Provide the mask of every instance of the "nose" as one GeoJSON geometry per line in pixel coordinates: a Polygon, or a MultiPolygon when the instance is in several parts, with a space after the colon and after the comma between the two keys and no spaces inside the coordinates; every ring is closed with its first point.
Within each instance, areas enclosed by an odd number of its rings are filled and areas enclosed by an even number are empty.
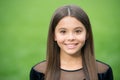
{"type": "Polygon", "coordinates": [[[75,35],[73,33],[69,33],[67,37],[68,42],[69,41],[71,41],[75,40],[75,35]]]}

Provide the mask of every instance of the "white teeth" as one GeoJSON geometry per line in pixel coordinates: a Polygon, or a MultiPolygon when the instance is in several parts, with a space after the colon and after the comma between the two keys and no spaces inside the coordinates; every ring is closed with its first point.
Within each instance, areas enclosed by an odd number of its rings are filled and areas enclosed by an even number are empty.
{"type": "Polygon", "coordinates": [[[66,44],[67,48],[72,49],[76,47],[76,44],[66,44]]]}

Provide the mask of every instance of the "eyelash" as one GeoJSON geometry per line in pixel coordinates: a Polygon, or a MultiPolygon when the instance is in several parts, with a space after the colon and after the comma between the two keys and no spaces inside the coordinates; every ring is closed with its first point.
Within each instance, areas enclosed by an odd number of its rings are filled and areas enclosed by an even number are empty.
{"type": "Polygon", "coordinates": [[[64,31],[60,31],[60,33],[64,33],[63,34],[67,31],[62,30],[64,31]]]}
{"type": "Polygon", "coordinates": [[[74,31],[77,33],[81,33],[83,31],[79,30],[74,31]]]}

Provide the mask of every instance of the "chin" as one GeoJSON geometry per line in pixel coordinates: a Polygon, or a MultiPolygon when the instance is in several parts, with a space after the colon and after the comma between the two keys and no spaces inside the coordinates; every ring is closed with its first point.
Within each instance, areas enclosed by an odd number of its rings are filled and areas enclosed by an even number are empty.
{"type": "Polygon", "coordinates": [[[68,55],[76,55],[80,53],[79,51],[74,51],[76,52],[67,52],[68,55]]]}

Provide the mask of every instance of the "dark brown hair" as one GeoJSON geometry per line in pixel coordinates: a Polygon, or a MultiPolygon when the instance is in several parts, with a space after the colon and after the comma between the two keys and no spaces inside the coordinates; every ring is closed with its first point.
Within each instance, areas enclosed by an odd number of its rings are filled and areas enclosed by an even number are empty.
{"type": "Polygon", "coordinates": [[[93,39],[91,25],[89,19],[87,15],[80,7],[73,5],[66,5],[68,6],[63,6],[57,9],[53,15],[53,16],[50,23],[48,35],[47,48],[47,67],[45,76],[45,80],[60,80],[60,49],[56,42],[54,40],[54,35],[55,29],[57,25],[61,19],[67,16],[70,16],[75,18],[81,22],[85,27],[87,32],[87,38],[85,44],[82,48],[81,51],[82,49],[82,54],[81,54],[82,56],[83,68],[86,78],[86,80],[98,80],[97,73],[96,65],[95,61],[96,62],[94,54],[94,50],[93,39]]]}

